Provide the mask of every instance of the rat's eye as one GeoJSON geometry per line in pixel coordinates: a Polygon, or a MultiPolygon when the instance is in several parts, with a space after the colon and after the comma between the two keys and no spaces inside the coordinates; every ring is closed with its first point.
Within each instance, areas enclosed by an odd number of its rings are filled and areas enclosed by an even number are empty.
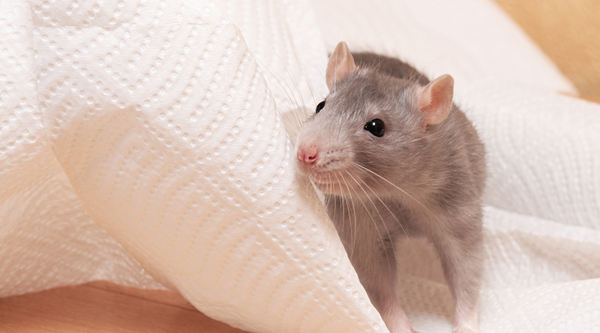
{"type": "Polygon", "coordinates": [[[385,130],[385,126],[383,121],[379,119],[374,119],[367,122],[367,123],[364,127],[364,129],[368,131],[372,134],[377,137],[382,137],[384,134],[385,130]]]}
{"type": "Polygon", "coordinates": [[[325,104],[325,100],[323,100],[323,101],[319,103],[316,107],[316,114],[318,114],[321,110],[322,109],[324,108],[325,104]]]}

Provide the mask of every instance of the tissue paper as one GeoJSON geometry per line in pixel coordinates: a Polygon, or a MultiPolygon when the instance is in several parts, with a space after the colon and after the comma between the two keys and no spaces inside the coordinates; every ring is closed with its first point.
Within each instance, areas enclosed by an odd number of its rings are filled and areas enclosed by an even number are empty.
{"type": "Polygon", "coordinates": [[[106,230],[160,283],[178,291],[203,313],[246,330],[266,332],[365,332],[386,331],[381,319],[373,309],[350,264],[335,231],[307,180],[297,180],[291,164],[293,158],[291,145],[260,70],[235,25],[213,4],[207,1],[157,2],[141,4],[105,3],[103,7],[88,2],[75,9],[70,2],[59,2],[48,8],[43,3],[33,5],[35,62],[38,72],[38,90],[42,117],[52,149],[89,216],[106,230]]]}
{"type": "Polygon", "coordinates": [[[459,102],[470,114],[478,126],[488,151],[489,173],[484,201],[496,207],[567,224],[600,230],[600,115],[598,104],[556,94],[547,93],[534,88],[519,86],[504,80],[484,80],[458,93],[459,102]]]}
{"type": "Polygon", "coordinates": [[[26,1],[1,2],[0,19],[0,234],[0,297],[45,289],[61,285],[82,283],[98,279],[107,279],[124,284],[155,288],[161,288],[122,247],[88,216],[51,149],[39,109],[36,70],[34,60],[33,37],[34,29],[30,4],[26,1]]]}

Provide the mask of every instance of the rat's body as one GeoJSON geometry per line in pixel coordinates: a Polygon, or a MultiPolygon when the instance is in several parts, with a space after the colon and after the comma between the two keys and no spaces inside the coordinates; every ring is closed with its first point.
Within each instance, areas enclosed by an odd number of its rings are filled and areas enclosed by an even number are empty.
{"type": "Polygon", "coordinates": [[[319,112],[304,125],[299,134],[297,151],[299,172],[309,177],[325,195],[326,207],[364,287],[392,333],[409,332],[411,328],[396,297],[396,266],[394,243],[403,236],[424,236],[431,242],[440,257],[446,279],[455,299],[455,332],[477,332],[477,304],[482,266],[482,222],[481,197],[485,180],[484,149],[475,130],[464,114],[452,102],[452,77],[445,75],[431,82],[414,68],[396,59],[369,53],[350,54],[345,43],[340,43],[331,57],[327,71],[327,80],[331,90],[324,105],[319,105],[319,112]]]}

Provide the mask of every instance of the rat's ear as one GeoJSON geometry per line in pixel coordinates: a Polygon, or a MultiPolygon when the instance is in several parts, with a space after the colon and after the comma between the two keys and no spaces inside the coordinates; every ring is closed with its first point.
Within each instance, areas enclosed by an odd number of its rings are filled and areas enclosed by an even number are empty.
{"type": "Polygon", "coordinates": [[[354,71],[356,67],[354,60],[350,52],[346,43],[342,41],[343,42],[339,42],[329,59],[326,71],[326,84],[330,90],[334,83],[340,80],[348,74],[354,71]]]}
{"type": "Polygon", "coordinates": [[[418,102],[420,111],[424,112],[425,116],[425,125],[432,124],[430,125],[437,124],[444,120],[448,115],[452,107],[453,91],[454,79],[449,74],[444,74],[423,87],[419,88],[417,91],[418,102]]]}

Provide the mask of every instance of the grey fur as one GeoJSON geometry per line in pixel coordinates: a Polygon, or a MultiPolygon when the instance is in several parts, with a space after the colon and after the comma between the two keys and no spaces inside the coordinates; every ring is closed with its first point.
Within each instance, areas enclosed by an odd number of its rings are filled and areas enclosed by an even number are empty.
{"type": "Polygon", "coordinates": [[[319,150],[319,160],[313,166],[298,161],[298,171],[307,176],[324,192],[327,211],[335,225],[352,263],[371,300],[393,333],[411,330],[396,297],[396,263],[393,244],[403,236],[424,236],[431,242],[440,257],[446,280],[455,299],[456,311],[454,332],[477,332],[477,305],[482,267],[482,221],[481,196],[485,181],[484,147],[471,123],[457,106],[453,105],[448,117],[439,124],[423,127],[423,116],[418,107],[416,89],[429,83],[429,79],[409,65],[397,59],[370,53],[353,53],[357,69],[333,85],[321,112],[311,117],[303,126],[298,136],[298,146],[315,145],[319,150]],[[383,120],[386,127],[385,135],[379,138],[364,130],[364,125],[374,117],[383,120]]]}

